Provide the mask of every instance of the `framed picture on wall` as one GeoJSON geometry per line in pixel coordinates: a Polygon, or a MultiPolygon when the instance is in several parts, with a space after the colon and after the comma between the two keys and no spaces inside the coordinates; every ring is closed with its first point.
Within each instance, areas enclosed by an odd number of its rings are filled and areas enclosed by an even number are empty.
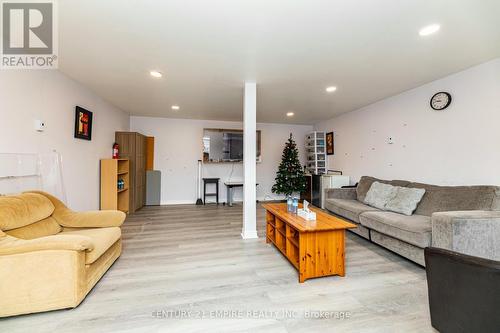
{"type": "Polygon", "coordinates": [[[92,131],[92,112],[89,111],[81,107],[76,106],[75,115],[75,122],[74,137],[77,138],[91,141],[92,131]]]}
{"type": "Polygon", "coordinates": [[[326,149],[327,155],[334,155],[334,132],[328,132],[330,133],[326,133],[326,149]]]}

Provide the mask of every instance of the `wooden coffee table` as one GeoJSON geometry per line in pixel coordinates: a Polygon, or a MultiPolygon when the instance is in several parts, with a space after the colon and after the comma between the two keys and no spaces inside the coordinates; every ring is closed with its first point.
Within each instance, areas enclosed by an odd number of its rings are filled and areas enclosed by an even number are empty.
{"type": "Polygon", "coordinates": [[[308,221],[294,214],[287,212],[286,203],[270,203],[262,205],[266,210],[266,242],[274,244],[299,272],[299,282],[303,283],[306,279],[334,275],[345,276],[345,229],[356,228],[356,225],[315,208],[310,208],[317,213],[317,221],[308,221]]]}

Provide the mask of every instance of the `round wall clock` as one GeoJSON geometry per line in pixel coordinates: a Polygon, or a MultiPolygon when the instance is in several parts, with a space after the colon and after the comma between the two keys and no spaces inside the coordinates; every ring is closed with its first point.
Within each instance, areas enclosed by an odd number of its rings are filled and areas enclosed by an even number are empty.
{"type": "Polygon", "coordinates": [[[446,92],[439,92],[435,94],[431,98],[430,102],[430,106],[435,110],[440,111],[445,109],[451,104],[452,98],[450,93],[446,92]]]}

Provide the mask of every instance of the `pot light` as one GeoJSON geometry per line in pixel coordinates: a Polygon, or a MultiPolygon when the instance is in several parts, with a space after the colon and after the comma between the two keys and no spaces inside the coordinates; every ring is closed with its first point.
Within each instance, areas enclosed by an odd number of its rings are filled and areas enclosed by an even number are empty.
{"type": "Polygon", "coordinates": [[[158,71],[150,71],[150,75],[153,77],[157,78],[161,78],[162,77],[162,73],[158,71]]]}
{"type": "Polygon", "coordinates": [[[294,112],[287,112],[286,115],[288,117],[293,117],[294,116],[294,112]]]}
{"type": "Polygon", "coordinates": [[[171,105],[171,109],[176,111],[180,109],[181,108],[177,105],[173,105],[172,107],[171,105]]]}
{"type": "Polygon", "coordinates": [[[419,32],[419,35],[422,36],[428,36],[433,34],[439,31],[440,29],[440,25],[436,24],[432,24],[422,28],[419,32]]]}
{"type": "Polygon", "coordinates": [[[334,86],[330,86],[325,89],[327,91],[325,92],[331,93],[336,91],[337,89],[338,88],[334,86]]]}

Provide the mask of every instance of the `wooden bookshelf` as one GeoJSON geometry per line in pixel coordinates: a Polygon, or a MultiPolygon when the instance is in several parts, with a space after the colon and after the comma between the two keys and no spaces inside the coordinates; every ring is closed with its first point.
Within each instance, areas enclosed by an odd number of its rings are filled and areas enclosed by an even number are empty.
{"type": "Polygon", "coordinates": [[[129,214],[129,196],[130,176],[129,171],[130,163],[128,159],[103,159],[100,163],[100,210],[119,210],[129,214]],[[118,188],[118,180],[124,180],[124,187],[121,189],[118,188]]]}

